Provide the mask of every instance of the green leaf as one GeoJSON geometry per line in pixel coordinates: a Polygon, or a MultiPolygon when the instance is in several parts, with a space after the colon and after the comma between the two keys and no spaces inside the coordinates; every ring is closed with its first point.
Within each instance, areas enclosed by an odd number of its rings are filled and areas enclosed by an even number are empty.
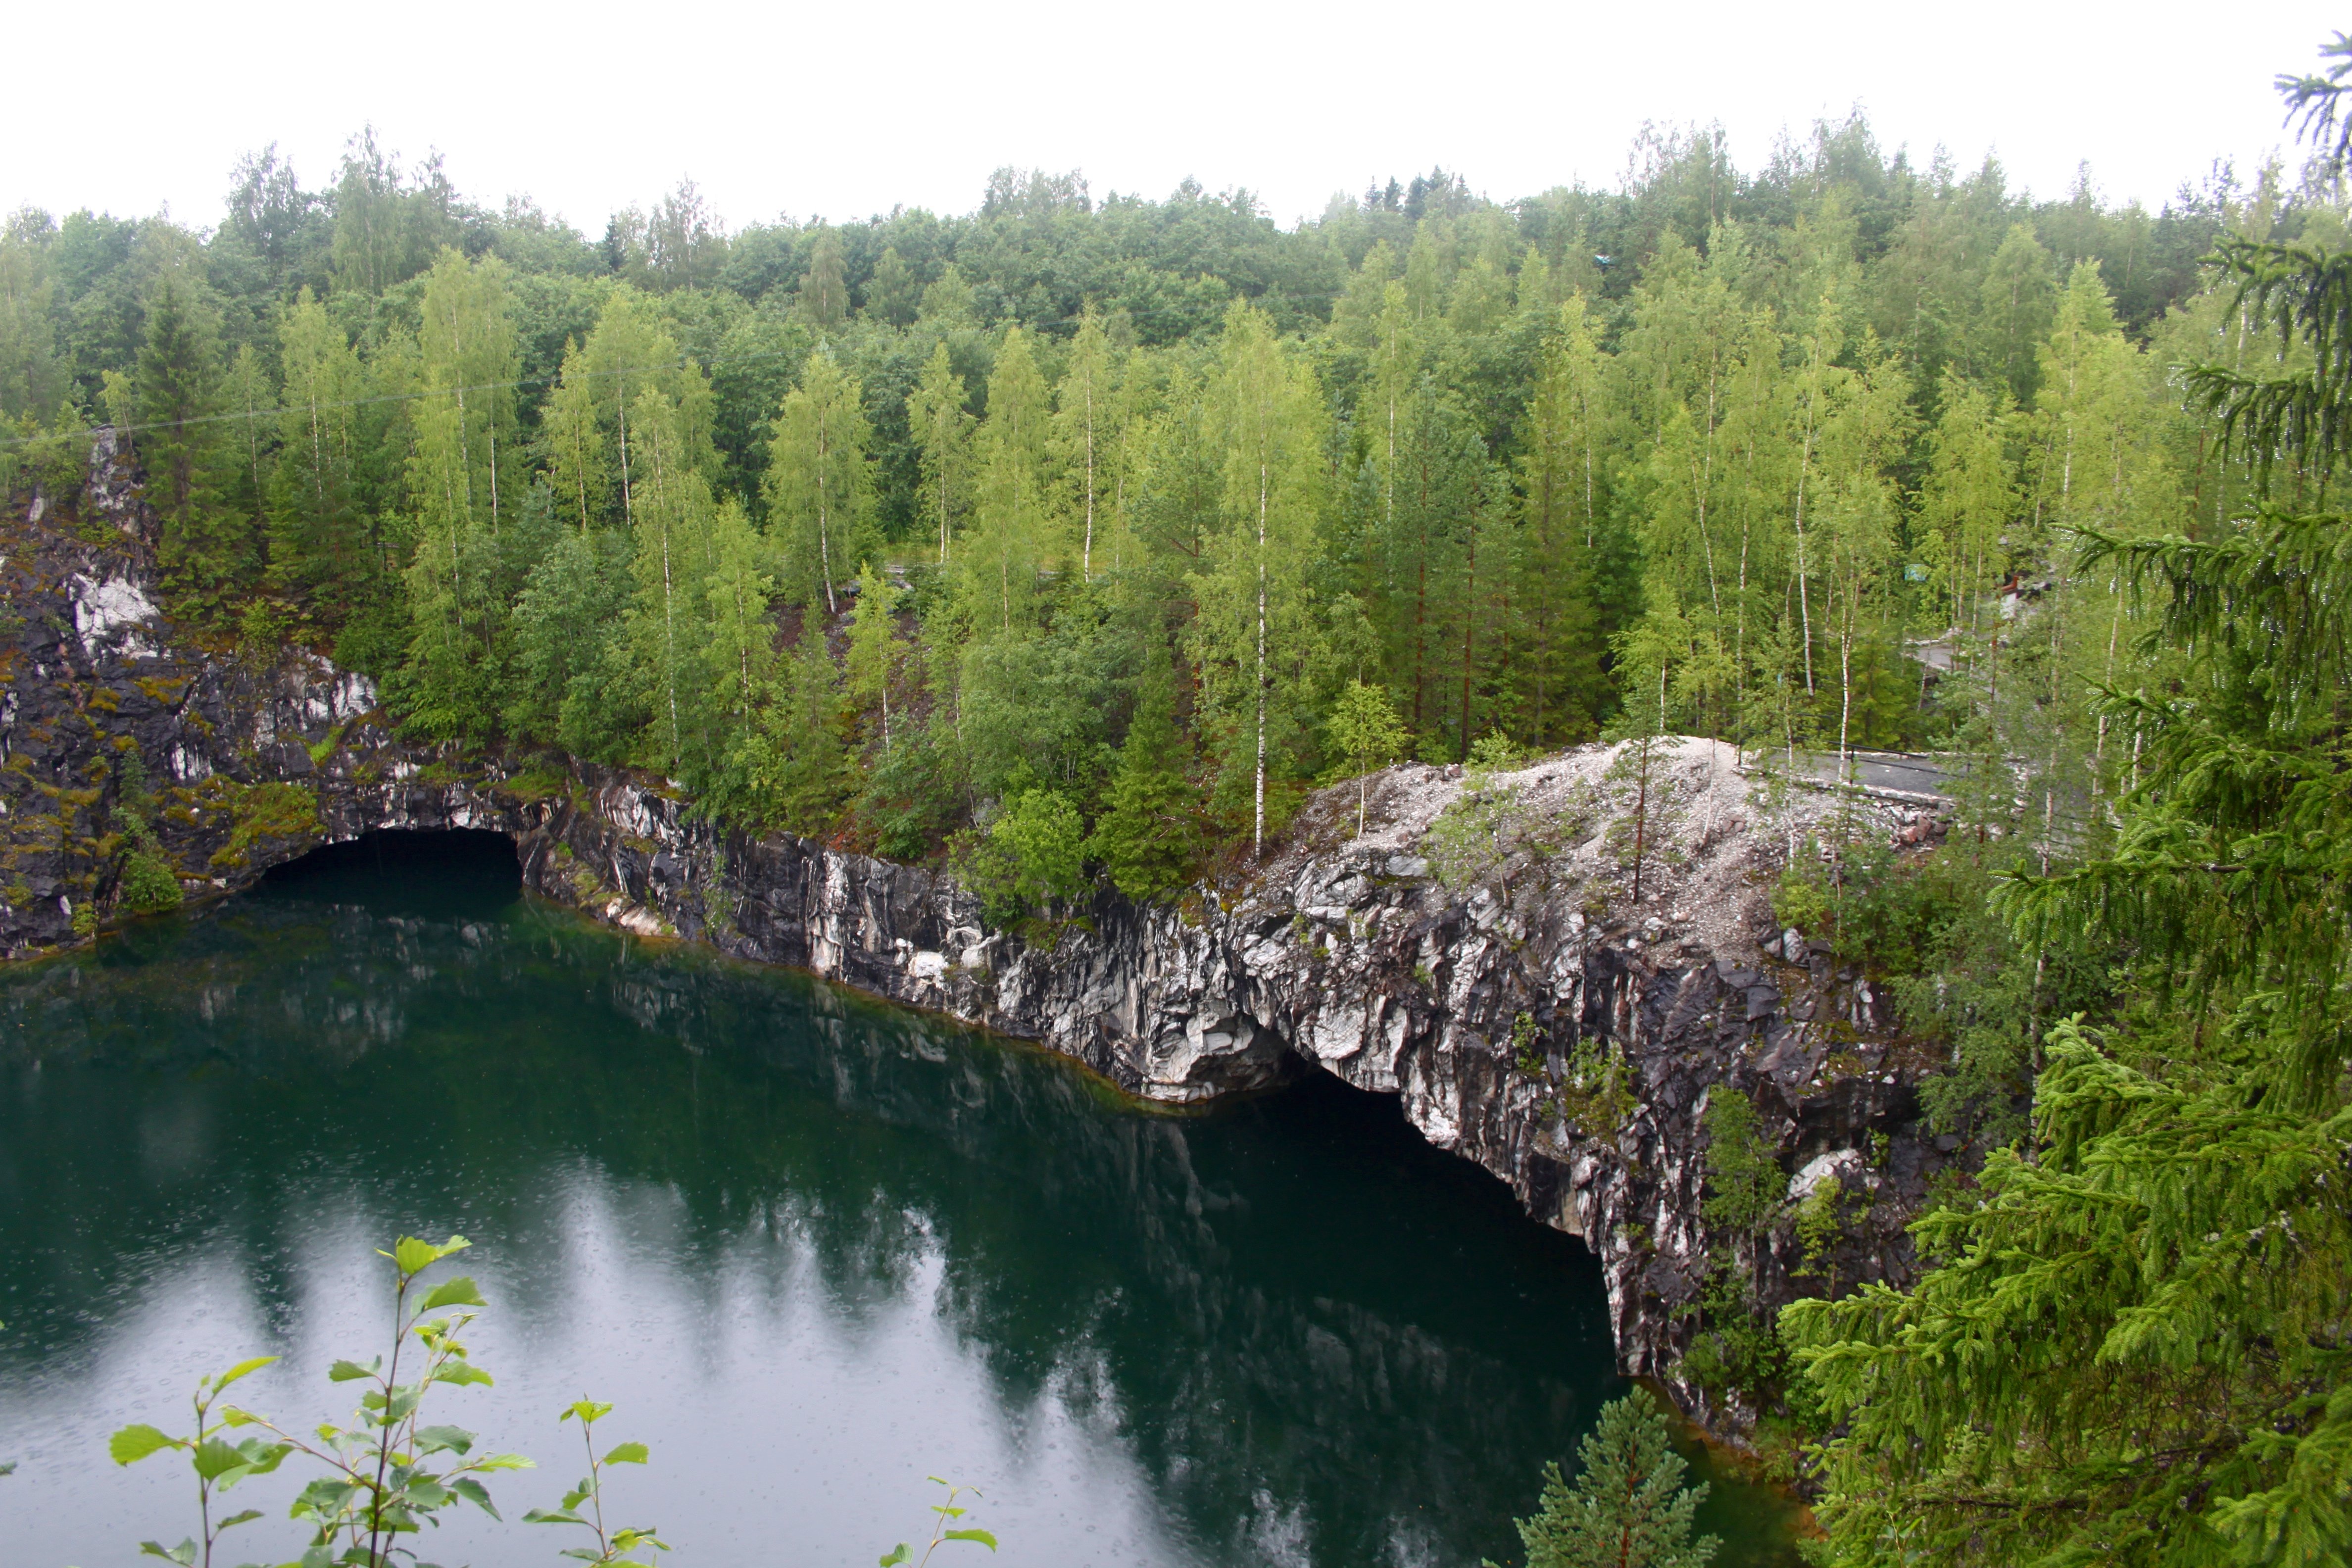
{"type": "Polygon", "coordinates": [[[372,1377],[377,1374],[383,1361],[378,1357],[364,1365],[347,1359],[338,1359],[331,1364],[328,1374],[331,1380],[338,1383],[372,1377]]]}
{"type": "Polygon", "coordinates": [[[608,1415],[614,1407],[610,1405],[583,1398],[574,1402],[561,1413],[559,1418],[560,1423],[577,1418],[586,1423],[592,1423],[608,1415]]]}
{"type": "Polygon", "coordinates": [[[409,1505],[421,1511],[434,1511],[445,1506],[453,1500],[453,1493],[436,1479],[427,1475],[411,1478],[404,1490],[404,1499],[409,1505]]]}
{"type": "Polygon", "coordinates": [[[467,1363],[459,1362],[450,1364],[435,1373],[434,1382],[455,1386],[477,1385],[492,1386],[494,1380],[488,1373],[467,1363]]]}
{"type": "Polygon", "coordinates": [[[457,1276],[446,1280],[436,1286],[423,1302],[421,1310],[430,1311],[447,1306],[487,1306],[470,1277],[457,1276]]]}
{"type": "Polygon", "coordinates": [[[979,1528],[950,1529],[944,1532],[944,1540],[970,1542],[983,1545],[992,1552],[997,1550],[997,1540],[990,1531],[979,1528]]]}
{"type": "Polygon", "coordinates": [[[900,1542],[890,1552],[878,1559],[878,1568],[896,1568],[908,1560],[909,1550],[906,1542],[900,1542]]]}
{"type": "Polygon", "coordinates": [[[268,1473],[275,1470],[293,1446],[285,1442],[271,1443],[254,1436],[236,1444],[235,1450],[242,1459],[241,1467],[223,1473],[221,1483],[224,1489],[253,1475],[268,1473]]]}
{"type": "Polygon", "coordinates": [[[223,1530],[264,1517],[263,1510],[248,1509],[233,1515],[220,1521],[216,1529],[223,1530]]]}
{"type": "Polygon", "coordinates": [[[463,1455],[469,1450],[476,1435],[470,1431],[448,1425],[421,1426],[415,1433],[416,1448],[420,1453],[452,1452],[463,1455]]]}
{"type": "Polygon", "coordinates": [[[479,1508],[495,1519],[501,1519],[486,1488],[480,1481],[470,1477],[458,1477],[448,1482],[451,1491],[479,1508]]]}
{"type": "Polygon", "coordinates": [[[195,1561],[197,1548],[193,1539],[185,1539],[177,1547],[167,1550],[153,1541],[142,1542],[142,1554],[153,1556],[182,1564],[184,1568],[189,1568],[195,1561]]]}
{"type": "Polygon", "coordinates": [[[183,1446],[152,1426],[142,1424],[135,1424],[120,1429],[111,1436],[109,1445],[109,1455],[116,1464],[125,1466],[138,1461],[163,1448],[183,1446]]]}
{"type": "Polygon", "coordinates": [[[277,1362],[279,1358],[276,1356],[261,1356],[239,1362],[214,1380],[213,1386],[215,1391],[222,1389],[250,1373],[277,1362]]]}
{"type": "Polygon", "coordinates": [[[249,1458],[236,1447],[221,1439],[210,1438],[196,1446],[193,1457],[193,1463],[198,1474],[206,1480],[215,1480],[229,1471],[243,1468],[250,1463],[249,1458]]]}
{"type": "Polygon", "coordinates": [[[570,1548],[561,1551],[560,1555],[575,1559],[593,1563],[598,1563],[604,1562],[604,1553],[596,1550],[585,1548],[570,1548]]]}
{"type": "Polygon", "coordinates": [[[516,1471],[535,1468],[535,1463],[526,1456],[509,1453],[490,1456],[468,1462],[467,1468],[478,1472],[516,1471]]]}
{"type": "Polygon", "coordinates": [[[631,1463],[643,1464],[649,1461],[649,1448],[645,1443],[633,1441],[624,1443],[614,1447],[604,1457],[604,1464],[631,1463]]]}
{"type": "Polygon", "coordinates": [[[398,1269],[404,1275],[415,1275],[440,1258],[444,1253],[431,1244],[414,1237],[404,1237],[397,1244],[392,1256],[398,1269]]]}
{"type": "Polygon", "coordinates": [[[523,1517],[525,1522],[568,1524],[584,1524],[588,1521],[570,1509],[546,1510],[542,1509],[531,1509],[523,1517]]]}

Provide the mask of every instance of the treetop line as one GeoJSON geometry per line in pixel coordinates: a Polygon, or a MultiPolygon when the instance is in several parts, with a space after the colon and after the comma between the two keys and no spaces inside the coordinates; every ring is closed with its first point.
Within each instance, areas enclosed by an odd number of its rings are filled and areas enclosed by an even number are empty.
{"type": "MultiPolygon", "coordinates": [[[[2240,185],[2226,169],[2160,212],[2012,197],[1999,174],[1885,157],[1855,119],[1738,174],[1716,133],[1650,135],[1622,191],[1559,190],[1505,208],[1442,173],[1286,230],[1198,190],[1094,205],[1075,179],[1000,174],[978,215],[720,233],[689,186],[591,243],[522,204],[494,216],[355,140],[331,199],[304,193],[270,154],[248,162],[220,231],[22,213],[0,235],[0,478],[74,527],[90,426],[130,431],[181,629],[259,662],[307,647],[376,677],[394,721],[433,741],[656,769],[714,818],[954,867],[1000,921],[1046,937],[1103,879],[1139,900],[1178,895],[1206,871],[1243,873],[1310,791],[1408,756],[1471,767],[1433,849],[1475,869],[1513,802],[1501,770],[1527,749],[1622,739],[1609,778],[1632,854],[1591,908],[1639,891],[1672,731],[1778,752],[1935,747],[1956,760],[1955,832],[1933,852],[1853,841],[1759,846],[1777,915],[1892,997],[1906,1037],[1944,1065],[1921,1095],[1956,1163],[1913,1226],[1917,1283],[1839,1289],[1836,1237],[1881,1184],[1825,1180],[1797,1204],[1755,1103],[1709,1100],[1702,1204],[1719,1234],[1684,1373],[1742,1408],[1821,1490],[1822,1560],[1849,1568],[2025,1563],[2327,1565],[2352,1553],[2352,1215],[2340,1192],[2352,1151],[2352,736],[2344,702],[2352,569],[2333,464],[2352,419],[2352,209],[2346,185],[2352,37],[2284,90],[2315,157],[2240,185]],[[1762,1309],[1739,1262],[1775,1244],[1830,1261],[1821,1299],[1762,1309]]],[[[1649,1415],[1622,1405],[1522,1531],[1531,1561],[1697,1562],[1686,1492],[1649,1415]]],[[[126,818],[120,857],[153,858],[163,795],[129,765],[93,792],[126,818]]],[[[1572,1070],[1586,1113],[1631,1109],[1620,1064],[1584,1052],[1572,1070]]]]}

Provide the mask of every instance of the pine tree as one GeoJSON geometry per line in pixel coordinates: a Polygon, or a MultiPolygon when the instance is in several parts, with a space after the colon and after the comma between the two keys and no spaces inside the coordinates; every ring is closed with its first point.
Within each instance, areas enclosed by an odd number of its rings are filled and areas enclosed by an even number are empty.
{"type": "Polygon", "coordinates": [[[1580,1472],[1572,1484],[1564,1479],[1557,1464],[1547,1465],[1538,1513],[1517,1522],[1530,1568],[1702,1568],[1713,1559],[1719,1543],[1715,1536],[1692,1536],[1694,1515],[1710,1489],[1704,1483],[1685,1488],[1685,1464],[1670,1446],[1667,1421],[1650,1394],[1638,1391],[1604,1405],[1595,1428],[1579,1446],[1580,1472]]]}

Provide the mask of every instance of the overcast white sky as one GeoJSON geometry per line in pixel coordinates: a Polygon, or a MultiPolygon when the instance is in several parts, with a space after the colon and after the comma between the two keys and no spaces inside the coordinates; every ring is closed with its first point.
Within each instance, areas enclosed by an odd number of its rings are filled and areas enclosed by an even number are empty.
{"type": "Polygon", "coordinates": [[[989,170],[1003,164],[1084,170],[1095,190],[1163,195],[1188,174],[1212,189],[1247,185],[1283,223],[1320,210],[1331,193],[1442,163],[1499,200],[1572,180],[1614,184],[1641,122],[1721,121],[1743,168],[1761,163],[1778,132],[1861,105],[1888,147],[1906,143],[1920,160],[1939,142],[1966,167],[1995,151],[2018,184],[2057,195],[2085,159],[2105,195],[2158,203],[2222,155],[2247,168],[2286,140],[2271,78],[2308,67],[2344,14],[2315,0],[2252,0],[2225,8],[2177,3],[1780,4],[1494,3],[1481,5],[1220,0],[1154,5],[1024,0],[1010,4],[771,4],[510,5],[489,0],[384,5],[119,0],[101,7],[12,5],[0,202],[214,221],[237,156],[275,140],[310,185],[326,182],[343,140],[364,121],[410,157],[438,147],[458,188],[487,201],[522,192],[594,235],[610,211],[693,176],[732,226],[784,215],[855,218],[900,204],[954,213],[975,207],[989,170]]]}

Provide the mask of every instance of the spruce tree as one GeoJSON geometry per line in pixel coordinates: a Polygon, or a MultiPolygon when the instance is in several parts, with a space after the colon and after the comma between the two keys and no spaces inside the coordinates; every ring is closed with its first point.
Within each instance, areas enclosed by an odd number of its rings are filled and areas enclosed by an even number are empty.
{"type": "Polygon", "coordinates": [[[1164,669],[1143,681],[1135,716],[1120,751],[1118,766],[1105,795],[1104,809],[1086,847],[1088,856],[1100,861],[1119,890],[1134,900],[1163,897],[1181,889],[1188,879],[1200,839],[1193,791],[1185,775],[1183,741],[1174,723],[1172,684],[1164,669]]]}
{"type": "Polygon", "coordinates": [[[149,302],[145,341],[137,361],[135,411],[140,426],[134,444],[148,473],[147,493],[161,523],[160,558],[177,613],[204,624],[223,624],[232,598],[250,578],[252,566],[240,529],[221,511],[219,491],[221,355],[215,324],[184,282],[167,274],[149,302]]]}
{"type": "Polygon", "coordinates": [[[1572,1484],[1565,1480],[1557,1463],[1548,1465],[1538,1513],[1517,1522],[1530,1568],[1702,1568],[1713,1559],[1719,1542],[1714,1536],[1692,1536],[1695,1511],[1709,1491],[1706,1485],[1683,1486],[1687,1466],[1670,1446],[1668,1422],[1652,1396],[1639,1390],[1604,1406],[1596,1427],[1579,1446],[1580,1472],[1572,1484]]]}
{"type": "MultiPolygon", "coordinates": [[[[1781,1320],[1841,1435],[1826,1450],[1831,1559],[1841,1563],[2338,1563],[2352,1551],[2352,1215],[2343,1191],[2352,1137],[2352,728],[2343,696],[2352,686],[2352,516],[2268,502],[2203,539],[2082,529],[2081,574],[2119,576],[2149,607],[2149,652],[2179,672],[2161,686],[2107,691],[2099,705],[2147,738],[2111,850],[2074,870],[2012,880],[2001,899],[2029,948],[2099,937],[2132,957],[2132,1007],[2112,1029],[2063,1021],[2046,1035],[2029,1147],[1992,1152],[1980,1173],[1981,1203],[1934,1211],[1916,1226],[1925,1254],[1948,1259],[1905,1293],[1873,1285],[1840,1302],[1799,1302],[1781,1320]]],[[[2352,252],[2240,237],[2220,248],[2240,309],[2311,355],[2284,372],[2212,366],[2189,376],[2237,447],[2277,480],[2323,468],[2352,430],[2352,372],[2334,334],[2352,302],[2352,252]]],[[[2332,111],[2340,84],[2295,84],[2332,111]]]]}

